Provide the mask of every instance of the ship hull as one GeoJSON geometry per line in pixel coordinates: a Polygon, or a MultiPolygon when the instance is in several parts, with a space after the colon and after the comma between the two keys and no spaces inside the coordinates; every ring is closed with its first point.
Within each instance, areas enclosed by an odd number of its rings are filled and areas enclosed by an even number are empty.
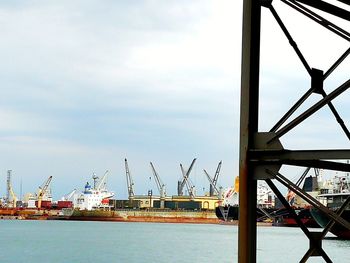
{"type": "Polygon", "coordinates": [[[81,221],[103,221],[126,222],[146,222],[169,223],[187,223],[210,224],[215,224],[220,223],[218,219],[215,215],[214,211],[184,211],[150,210],[123,209],[121,210],[112,211],[92,210],[93,211],[85,210],[74,210],[71,216],[64,216],[52,219],[72,220],[81,221]]]}
{"type": "Polygon", "coordinates": [[[238,209],[239,211],[238,206],[219,206],[215,208],[215,213],[218,219],[225,222],[230,222],[238,220],[238,214],[239,216],[238,209]]]}
{"type": "MultiPolygon", "coordinates": [[[[273,225],[276,226],[297,227],[298,225],[293,216],[289,213],[287,209],[285,209],[285,208],[275,212],[277,216],[274,219],[273,225]]],[[[310,209],[311,208],[295,208],[294,210],[303,224],[307,227],[314,228],[318,228],[320,227],[318,223],[316,221],[311,214],[310,209]]]]}
{"type": "MultiPolygon", "coordinates": [[[[310,212],[313,217],[318,224],[323,228],[325,228],[330,220],[327,216],[326,214],[319,210],[314,208],[312,208],[310,212]]],[[[350,230],[337,223],[335,223],[333,227],[329,231],[341,239],[345,239],[350,240],[350,230]]],[[[350,210],[346,210],[342,213],[341,217],[349,222],[350,222],[350,210]]]]}
{"type": "MultiPolygon", "coordinates": [[[[238,220],[239,214],[239,206],[218,206],[215,211],[216,212],[216,216],[221,220],[225,222],[230,222],[238,220]]],[[[266,218],[268,218],[267,214],[271,214],[276,210],[273,208],[264,208],[266,209],[257,208],[257,221],[260,222],[265,221],[266,218]]]]}

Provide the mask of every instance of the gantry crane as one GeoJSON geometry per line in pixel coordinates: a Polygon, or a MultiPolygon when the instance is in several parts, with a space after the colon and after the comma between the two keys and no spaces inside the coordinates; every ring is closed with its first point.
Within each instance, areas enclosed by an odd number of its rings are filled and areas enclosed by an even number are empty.
{"type": "Polygon", "coordinates": [[[220,194],[220,192],[217,187],[216,187],[220,171],[222,163],[222,161],[220,161],[217,167],[214,177],[212,179],[205,169],[204,168],[204,173],[205,173],[210,183],[210,189],[209,194],[210,196],[214,196],[214,192],[216,192],[216,195],[219,196],[220,194]]]}
{"type": "Polygon", "coordinates": [[[128,191],[129,200],[132,200],[134,196],[134,183],[132,179],[128,165],[127,159],[125,157],[125,163],[126,175],[128,191]]]}
{"type": "Polygon", "coordinates": [[[40,209],[41,207],[41,205],[43,197],[46,193],[50,184],[51,180],[52,180],[52,176],[51,175],[41,187],[39,187],[38,193],[37,208],[40,209]]]}

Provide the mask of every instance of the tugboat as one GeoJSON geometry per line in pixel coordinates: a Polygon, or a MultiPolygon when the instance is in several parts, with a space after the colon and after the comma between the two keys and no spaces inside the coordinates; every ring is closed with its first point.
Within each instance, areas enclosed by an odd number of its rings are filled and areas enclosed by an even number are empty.
{"type": "MultiPolygon", "coordinates": [[[[350,179],[349,174],[342,176],[335,176],[332,181],[328,182],[328,187],[320,190],[322,192],[317,196],[318,200],[326,206],[332,211],[336,212],[347,199],[350,195],[350,179]]],[[[339,224],[335,223],[333,227],[330,230],[331,233],[342,239],[350,240],[350,230],[339,224]]],[[[328,216],[324,213],[318,209],[312,208],[311,210],[311,214],[318,224],[323,228],[327,225],[330,220],[328,216]]],[[[349,222],[350,222],[350,207],[349,204],[342,214],[341,217],[349,222]]]]}

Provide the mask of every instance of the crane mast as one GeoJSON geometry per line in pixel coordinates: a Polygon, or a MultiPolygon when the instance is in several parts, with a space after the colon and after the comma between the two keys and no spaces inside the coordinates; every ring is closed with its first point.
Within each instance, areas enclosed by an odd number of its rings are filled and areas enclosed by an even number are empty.
{"type": "MultiPolygon", "coordinates": [[[[194,189],[191,189],[189,181],[189,176],[192,169],[196,160],[196,157],[192,162],[186,173],[181,163],[180,166],[182,172],[183,178],[181,181],[178,181],[178,195],[181,196],[183,195],[183,189],[186,184],[187,190],[188,188],[189,193],[192,192],[192,194],[194,189]]],[[[195,187],[193,186],[192,186],[193,188],[195,187]]]]}
{"type": "Polygon", "coordinates": [[[38,199],[37,208],[40,209],[41,207],[42,200],[44,195],[45,195],[48,188],[52,179],[52,176],[50,176],[47,180],[42,186],[43,187],[39,187],[38,195],[38,199]]]}
{"type": "Polygon", "coordinates": [[[134,196],[134,183],[132,179],[128,165],[127,159],[125,157],[125,163],[126,175],[128,191],[129,200],[132,200],[134,196]]]}

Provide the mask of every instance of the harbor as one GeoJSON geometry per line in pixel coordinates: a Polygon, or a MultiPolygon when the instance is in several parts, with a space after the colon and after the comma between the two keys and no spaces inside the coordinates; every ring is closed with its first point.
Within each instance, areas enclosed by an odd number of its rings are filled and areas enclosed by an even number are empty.
{"type": "Polygon", "coordinates": [[[152,163],[150,163],[156,185],[160,195],[154,195],[151,190],[145,195],[135,195],[133,179],[129,167],[127,159],[125,159],[125,176],[127,183],[128,199],[116,199],[114,192],[109,190],[107,184],[107,177],[110,175],[108,170],[99,178],[95,173],[91,178],[93,182],[86,182],[83,191],[75,189],[63,197],[59,200],[53,200],[52,195],[51,182],[53,178],[50,176],[39,188],[37,193],[31,193],[27,194],[23,201],[18,199],[13,190],[12,182],[12,170],[8,170],[7,175],[7,195],[2,199],[0,213],[0,219],[63,220],[96,221],[136,222],[192,223],[211,224],[216,224],[220,222],[215,213],[215,208],[219,206],[222,201],[222,192],[216,184],[220,172],[221,162],[219,163],[213,179],[206,171],[210,191],[207,195],[203,196],[196,195],[195,188],[190,179],[190,173],[197,159],[194,159],[187,170],[181,165],[182,178],[178,182],[178,194],[170,196],[166,194],[165,184],[163,184],[152,163]],[[187,195],[183,194],[186,190],[187,195]]]}
{"type": "MultiPolygon", "coordinates": [[[[209,186],[210,191],[204,196],[197,195],[190,174],[196,162],[195,157],[187,170],[180,164],[182,177],[178,182],[177,195],[167,195],[166,185],[161,179],[152,162],[150,163],[151,169],[159,195],[155,195],[150,190],[147,195],[136,195],[134,187],[134,182],[127,159],[124,160],[125,170],[125,178],[127,185],[128,199],[116,199],[114,191],[109,190],[107,183],[110,171],[106,171],[100,178],[94,173],[91,178],[92,182],[86,182],[82,191],[75,189],[58,200],[53,200],[52,195],[51,182],[54,177],[50,176],[38,189],[36,194],[26,194],[27,199],[18,201],[12,185],[12,170],[7,171],[7,196],[2,198],[0,213],[0,219],[7,220],[46,220],[79,221],[132,222],[157,223],[181,223],[204,224],[238,225],[239,215],[239,177],[235,178],[233,186],[224,188],[218,185],[220,170],[223,162],[219,162],[213,178],[204,170],[209,186]]],[[[350,193],[350,178],[349,173],[338,173],[330,177],[325,177],[323,170],[306,168],[297,179],[296,184],[301,186],[302,190],[311,195],[324,205],[333,209],[339,208],[347,199],[350,193]]],[[[256,222],[258,226],[298,227],[297,223],[287,208],[273,195],[271,190],[265,182],[259,181],[258,188],[256,215],[256,222]]],[[[289,189],[285,195],[285,200],[291,206],[305,226],[309,228],[325,228],[329,219],[301,197],[289,189]]],[[[350,239],[349,231],[337,224],[330,230],[334,235],[343,239],[350,239]]],[[[343,213],[344,220],[349,221],[348,208],[343,213]]]]}
{"type": "Polygon", "coordinates": [[[39,1],[5,1],[0,4],[2,22],[0,112],[0,245],[1,262],[9,263],[46,261],[51,263],[82,262],[184,262],[188,263],[231,262],[247,263],[266,262],[349,262],[350,243],[350,140],[349,115],[350,0],[273,0],[117,1],[99,2],[39,1]]]}

